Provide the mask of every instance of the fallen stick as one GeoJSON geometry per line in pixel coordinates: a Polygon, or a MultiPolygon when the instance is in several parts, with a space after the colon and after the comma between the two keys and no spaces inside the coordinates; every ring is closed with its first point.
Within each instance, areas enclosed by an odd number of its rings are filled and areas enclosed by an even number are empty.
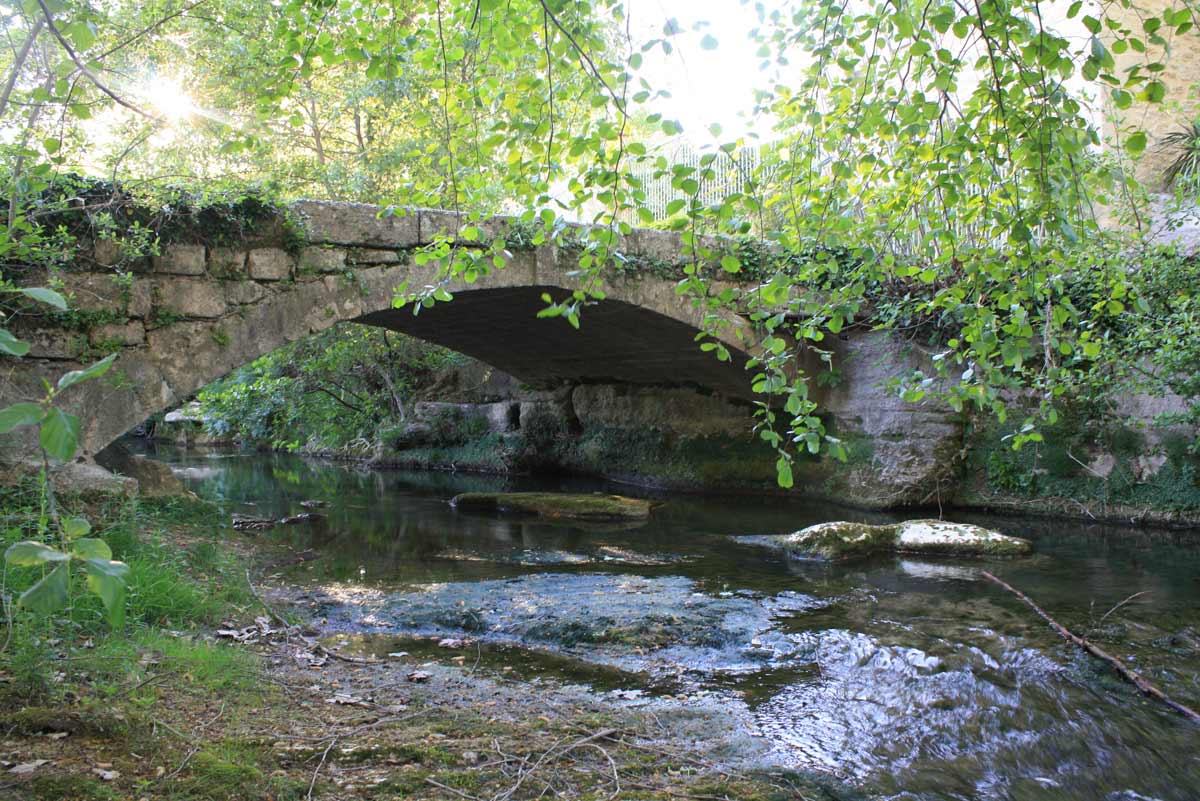
{"type": "Polygon", "coordinates": [[[1144,694],[1161,702],[1195,722],[1200,723],[1200,714],[1191,708],[1173,700],[1139,673],[1126,666],[1118,659],[1086,639],[1075,634],[1058,622],[1022,592],[987,571],[981,571],[983,576],[1016,596],[1032,609],[1060,635],[1092,655],[1107,662],[1117,671],[1120,676],[1132,684],[1144,694]]]}
{"type": "Polygon", "coordinates": [[[292,628],[292,624],[284,618],[271,607],[255,587],[251,579],[250,571],[247,567],[245,574],[246,581],[250,592],[268,614],[270,618],[286,629],[292,628]]]}

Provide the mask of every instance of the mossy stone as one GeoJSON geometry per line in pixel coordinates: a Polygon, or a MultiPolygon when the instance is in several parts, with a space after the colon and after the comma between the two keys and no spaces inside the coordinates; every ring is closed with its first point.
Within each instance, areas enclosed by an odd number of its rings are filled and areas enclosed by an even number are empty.
{"type": "Polygon", "coordinates": [[[841,521],[816,524],[792,534],[766,538],[767,543],[781,548],[794,557],[836,561],[858,558],[881,552],[897,552],[952,556],[1011,556],[1027,554],[1033,549],[1029,541],[970,524],[927,519],[880,525],[841,521]]]}
{"type": "Polygon", "coordinates": [[[877,552],[894,550],[899,525],[873,525],[854,522],[839,521],[816,524],[789,535],[784,535],[775,539],[789,554],[801,558],[812,558],[830,560],[841,560],[865,556],[877,552]]]}
{"type": "Polygon", "coordinates": [[[453,508],[465,511],[492,512],[524,514],[553,519],[606,520],[644,519],[649,516],[651,508],[650,501],[615,495],[595,494],[575,494],[540,492],[492,493],[462,493],[451,500],[453,508]]]}

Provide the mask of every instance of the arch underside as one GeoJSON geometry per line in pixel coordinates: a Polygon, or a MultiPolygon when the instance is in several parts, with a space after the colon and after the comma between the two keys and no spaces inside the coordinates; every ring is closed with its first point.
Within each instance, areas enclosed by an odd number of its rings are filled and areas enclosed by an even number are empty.
{"type": "Polygon", "coordinates": [[[387,328],[455,350],[501,370],[532,386],[552,386],[564,381],[625,383],[647,385],[696,386],[731,397],[751,399],[745,353],[730,348],[731,361],[722,362],[711,352],[701,351],[694,327],[646,308],[608,298],[585,307],[577,330],[562,317],[538,318],[536,314],[547,306],[541,296],[546,292],[557,300],[569,295],[564,289],[550,286],[524,286],[456,292],[453,301],[422,309],[415,316],[411,307],[378,311],[361,316],[355,322],[387,328]]]}

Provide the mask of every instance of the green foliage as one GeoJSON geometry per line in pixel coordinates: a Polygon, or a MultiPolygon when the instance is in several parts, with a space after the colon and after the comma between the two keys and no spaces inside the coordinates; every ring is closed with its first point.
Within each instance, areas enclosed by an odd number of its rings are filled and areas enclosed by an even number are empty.
{"type": "MultiPolygon", "coordinates": [[[[662,117],[650,53],[674,54],[680,27],[673,19],[645,40],[635,40],[625,2],[387,2],[315,6],[304,0],[268,5],[221,0],[219,13],[160,16],[159,6],[63,4],[52,11],[65,37],[49,38],[32,10],[13,16],[14,95],[0,117],[14,132],[0,153],[12,184],[0,259],[5,264],[63,264],[82,238],[119,240],[137,256],[176,234],[216,243],[276,215],[262,197],[305,195],[367,200],[397,209],[429,205],[458,214],[416,259],[425,269],[419,282],[397,288],[397,302],[419,310],[452,299],[451,282],[473,282],[506,263],[506,237],[486,241],[483,219],[500,210],[518,209],[513,247],[559,244],[577,257],[581,286],[567,299],[547,299],[543,313],[577,327],[608,273],[629,267],[623,256],[633,224],[656,223],[646,182],[667,181],[676,195],[665,207],[668,227],[681,233],[684,254],[680,291],[704,313],[702,347],[721,360],[731,355],[714,335],[737,314],[749,314],[763,342],[747,380],[761,396],[758,434],[778,451],[779,478],[786,482],[797,454],[846,456],[844,445],[825,429],[804,363],[834,360],[829,339],[856,325],[912,334],[936,348],[936,369],[903,378],[896,391],[911,402],[937,396],[1004,421],[1018,412],[1012,445],[1035,442],[1070,392],[1107,374],[1114,341],[1106,321],[1125,310],[1161,317],[1125,268],[1131,258],[1154,258],[1141,245],[1146,200],[1131,176],[1151,137],[1131,121],[1166,98],[1168,57],[1195,39],[1190,8],[1145,9],[1128,2],[1092,9],[1073,3],[868,0],[850,7],[836,0],[754,7],[762,77],[754,98],[778,128],[768,149],[711,128],[712,144],[694,161],[675,161],[660,144],[682,133],[680,122],[662,117]],[[82,162],[113,177],[168,174],[196,194],[182,198],[149,181],[147,218],[114,186],[66,174],[82,162]],[[141,75],[147,62],[180,74],[172,93],[142,91],[152,79],[132,81],[127,98],[104,83],[103,75],[141,75]],[[71,64],[95,64],[78,82],[65,80],[50,59],[19,55],[26,35],[71,64]],[[77,122],[120,102],[105,144],[77,122]],[[1103,140],[1082,86],[1095,87],[1110,114],[1110,142],[1103,140]],[[1095,216],[1106,208],[1128,227],[1102,230],[1095,216]],[[216,217],[206,220],[192,197],[218,200],[216,217]],[[717,277],[751,278],[750,288],[715,287],[717,277]],[[738,190],[714,194],[732,171],[738,190]],[[1015,408],[1011,399],[1031,396],[1039,403],[1015,408]],[[732,250],[711,235],[733,237],[732,250]]],[[[699,47],[720,50],[717,38],[708,33],[699,47]]],[[[356,403],[359,428],[373,413],[356,403]]]]}
{"type": "MultiPolygon", "coordinates": [[[[104,603],[110,624],[115,628],[123,624],[125,610],[125,587],[129,566],[113,559],[111,549],[103,540],[86,536],[92,528],[82,517],[61,517],[57,514],[53,488],[43,470],[41,488],[43,496],[42,506],[49,509],[49,519],[42,515],[37,532],[39,539],[14,542],[5,550],[5,563],[16,568],[41,568],[42,576],[17,597],[17,605],[48,617],[68,606],[71,600],[73,564],[78,563],[84,572],[87,588],[104,603]],[[50,537],[49,522],[57,527],[58,549],[43,541],[50,537]]],[[[46,384],[46,395],[38,402],[19,402],[0,411],[0,434],[7,434],[18,428],[37,427],[39,445],[46,456],[64,463],[73,459],[78,448],[80,425],[79,418],[54,405],[61,394],[77,384],[103,376],[111,367],[116,357],[115,353],[84,369],[66,372],[54,386],[46,384]]],[[[59,293],[41,287],[17,291],[37,301],[65,309],[67,305],[59,293]]],[[[24,352],[9,352],[14,356],[23,356],[24,352]]]]}
{"type": "MultiPolygon", "coordinates": [[[[113,267],[118,277],[131,278],[130,271],[150,256],[159,255],[162,244],[175,242],[198,243],[213,246],[234,246],[267,233],[280,232],[287,248],[297,252],[303,240],[302,225],[279,207],[273,195],[253,187],[219,191],[203,190],[193,191],[176,186],[137,182],[135,191],[108,181],[67,173],[54,176],[43,183],[35,196],[20,198],[21,208],[36,221],[36,231],[57,243],[50,253],[20,246],[7,252],[0,247],[0,267],[14,276],[35,267],[53,266],[72,270],[79,259],[87,257],[90,243],[104,243],[118,255],[113,267]]],[[[9,212],[9,199],[0,200],[0,215],[9,212]]],[[[65,303],[55,304],[62,311],[68,310],[65,303]]]]}
{"type": "MultiPolygon", "coordinates": [[[[175,630],[215,626],[235,609],[255,603],[244,581],[244,563],[220,538],[225,537],[227,517],[211,504],[180,498],[144,500],[121,498],[88,509],[96,525],[84,532],[84,500],[67,496],[58,498],[61,519],[72,534],[84,533],[72,543],[76,545],[84,538],[104,543],[129,571],[125,578],[124,629],[112,629],[104,600],[93,594],[73,593],[69,606],[48,615],[20,605],[12,610],[14,624],[8,649],[0,648],[0,669],[13,678],[13,685],[1,689],[25,700],[52,696],[65,688],[51,681],[47,665],[56,664],[69,675],[88,675],[92,693],[102,693],[108,681],[117,693],[147,652],[153,652],[164,667],[184,669],[196,686],[212,691],[253,690],[252,656],[243,651],[161,633],[158,626],[175,630]],[[66,643],[90,641],[69,663],[56,662],[55,655],[66,643]],[[184,548],[169,532],[180,527],[202,538],[184,548]]],[[[33,477],[0,490],[0,547],[28,552],[28,542],[45,525],[45,498],[40,481],[33,477]]],[[[43,569],[36,565],[26,567],[10,562],[5,572],[3,591],[18,596],[42,580],[43,569]]],[[[72,585],[86,580],[73,571],[72,585]]],[[[38,543],[38,550],[44,553],[49,547],[38,543]]]]}
{"type": "Polygon", "coordinates": [[[1200,459],[1183,443],[1172,443],[1171,436],[1163,437],[1163,444],[1150,446],[1147,433],[1129,428],[1120,420],[1073,413],[1065,415],[1057,424],[1044,428],[1042,440],[1018,451],[1009,446],[1011,430],[1003,427],[975,433],[978,444],[972,457],[973,467],[980,470],[990,491],[1020,499],[1066,499],[1095,506],[1100,511],[1112,505],[1169,512],[1194,512],[1200,508],[1200,459]]]}
{"type": "Polygon", "coordinates": [[[1173,157],[1163,171],[1163,182],[1167,188],[1180,187],[1194,187],[1200,175],[1200,121],[1194,121],[1189,125],[1183,126],[1162,136],[1159,141],[1160,149],[1173,153],[1173,157]]]}
{"type": "Polygon", "coordinates": [[[463,358],[451,352],[385,330],[345,323],[271,353],[206,388],[197,396],[208,432],[218,437],[288,449],[332,450],[358,443],[374,443],[390,421],[404,418],[414,390],[435,371],[463,358]]]}

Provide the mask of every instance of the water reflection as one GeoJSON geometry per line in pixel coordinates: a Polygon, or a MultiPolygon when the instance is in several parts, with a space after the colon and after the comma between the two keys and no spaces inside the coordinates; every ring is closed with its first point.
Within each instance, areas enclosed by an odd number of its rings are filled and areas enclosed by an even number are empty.
{"type": "Polygon", "coordinates": [[[887,798],[911,800],[979,799],[1049,801],[1084,799],[1191,801],[1200,797],[1200,729],[1138,695],[1108,670],[1061,641],[1017,600],[977,578],[983,566],[1029,593],[1068,626],[1121,654],[1181,702],[1200,706],[1200,539],[1192,532],[1163,533],[1009,518],[965,518],[1037,541],[1037,553],[1027,560],[979,562],[890,557],[846,565],[797,562],[735,542],[734,535],[785,533],[824,519],[892,519],[801,501],[672,496],[644,526],[602,529],[456,514],[445,501],[458,492],[496,488],[633,491],[576,480],[509,480],[482,476],[366,470],[269,454],[216,458],[197,453],[161,451],[195,491],[240,513],[276,518],[302,511],[300,500],[328,500],[321,520],[264,534],[321,556],[291,569],[295,581],[308,582],[332,625],[348,632],[468,634],[500,653],[518,647],[559,659],[556,670],[576,680],[593,664],[608,671],[596,686],[613,686],[613,669],[652,685],[689,688],[741,709],[785,763],[831,771],[887,798]],[[1105,614],[1134,593],[1145,593],[1109,615],[1105,614]]]}

